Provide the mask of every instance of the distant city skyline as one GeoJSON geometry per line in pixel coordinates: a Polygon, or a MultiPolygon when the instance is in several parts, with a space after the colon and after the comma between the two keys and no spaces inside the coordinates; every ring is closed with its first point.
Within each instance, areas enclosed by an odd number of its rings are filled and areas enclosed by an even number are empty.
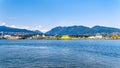
{"type": "Polygon", "coordinates": [[[54,27],[59,26],[67,26],[82,25],[90,27],[97,25],[113,27],[120,28],[120,0],[0,0],[0,25],[4,25],[17,28],[23,28],[28,29],[39,30],[43,32],[45,32],[49,30],[54,27]]]}

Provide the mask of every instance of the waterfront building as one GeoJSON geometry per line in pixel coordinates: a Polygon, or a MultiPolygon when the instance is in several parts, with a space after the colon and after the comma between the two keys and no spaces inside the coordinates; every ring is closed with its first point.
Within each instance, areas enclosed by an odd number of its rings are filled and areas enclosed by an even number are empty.
{"type": "Polygon", "coordinates": [[[42,37],[44,38],[45,36],[43,33],[42,37]]]}
{"type": "Polygon", "coordinates": [[[90,36],[87,38],[91,39],[95,39],[95,36],[90,36]]]}
{"type": "Polygon", "coordinates": [[[10,35],[4,35],[4,38],[9,38],[13,36],[10,35]]]}
{"type": "Polygon", "coordinates": [[[87,38],[92,39],[102,39],[104,37],[100,34],[96,34],[95,36],[90,36],[87,38]]]}
{"type": "Polygon", "coordinates": [[[113,35],[112,34],[111,39],[120,39],[120,36],[118,35],[113,35]]]}
{"type": "Polygon", "coordinates": [[[96,40],[97,39],[100,39],[104,37],[102,35],[98,33],[98,34],[95,35],[96,40]]]}
{"type": "Polygon", "coordinates": [[[68,35],[64,35],[60,38],[63,39],[70,39],[72,38],[68,35]]]}
{"type": "Polygon", "coordinates": [[[0,34],[0,38],[4,38],[4,33],[2,32],[0,32],[1,36],[0,34]]]}
{"type": "Polygon", "coordinates": [[[22,37],[16,36],[12,36],[5,39],[9,40],[18,40],[22,37]]]}

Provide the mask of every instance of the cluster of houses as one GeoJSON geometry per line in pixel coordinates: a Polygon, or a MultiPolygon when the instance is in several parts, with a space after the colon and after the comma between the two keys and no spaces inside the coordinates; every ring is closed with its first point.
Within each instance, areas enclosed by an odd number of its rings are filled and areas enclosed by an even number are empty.
{"type": "Polygon", "coordinates": [[[0,39],[14,40],[25,39],[33,39],[37,40],[41,39],[46,40],[55,40],[53,39],[57,40],[55,39],[60,40],[64,40],[77,39],[120,39],[120,34],[115,34],[115,33],[108,35],[104,35],[99,33],[95,35],[62,35],[58,36],[60,35],[51,36],[47,36],[43,34],[44,35],[37,35],[39,34],[35,35],[13,35],[7,34],[3,34],[3,32],[1,32],[0,35],[0,39]]]}

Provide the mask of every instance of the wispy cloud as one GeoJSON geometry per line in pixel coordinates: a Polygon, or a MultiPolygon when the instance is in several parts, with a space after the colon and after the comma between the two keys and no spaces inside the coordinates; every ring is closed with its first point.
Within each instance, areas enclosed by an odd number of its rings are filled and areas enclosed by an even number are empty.
{"type": "Polygon", "coordinates": [[[1,26],[6,26],[6,23],[5,22],[1,22],[0,25],[1,26]]]}
{"type": "Polygon", "coordinates": [[[30,30],[39,30],[43,32],[44,32],[48,31],[49,30],[44,27],[40,25],[34,26],[30,27],[32,26],[22,26],[10,25],[6,24],[8,23],[2,22],[1,21],[0,26],[5,26],[15,28],[25,29],[30,30]]]}

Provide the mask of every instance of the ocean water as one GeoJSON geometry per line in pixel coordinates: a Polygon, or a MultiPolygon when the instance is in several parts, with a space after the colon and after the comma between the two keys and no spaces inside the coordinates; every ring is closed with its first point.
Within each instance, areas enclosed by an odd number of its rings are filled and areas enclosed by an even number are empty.
{"type": "Polygon", "coordinates": [[[0,68],[120,68],[120,40],[15,40],[0,40],[0,68]]]}

